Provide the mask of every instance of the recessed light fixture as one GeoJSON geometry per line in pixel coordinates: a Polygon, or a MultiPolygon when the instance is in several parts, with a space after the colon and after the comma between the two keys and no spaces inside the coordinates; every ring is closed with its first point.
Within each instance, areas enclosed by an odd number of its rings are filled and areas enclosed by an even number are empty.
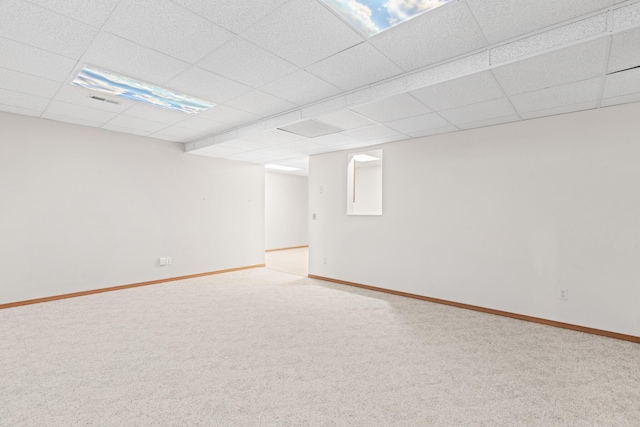
{"type": "Polygon", "coordinates": [[[353,156],[353,159],[358,162],[366,162],[371,161],[380,160],[379,158],[365,154],[358,154],[353,156]]]}
{"type": "Polygon", "coordinates": [[[430,10],[434,9],[447,3],[452,0],[321,0],[348,22],[364,34],[369,37],[430,10]]]}
{"type": "Polygon", "coordinates": [[[291,167],[278,165],[272,164],[268,164],[264,166],[267,169],[277,170],[284,171],[293,171],[300,170],[299,168],[295,168],[291,167]]]}
{"type": "Polygon", "coordinates": [[[214,106],[215,104],[172,91],[164,88],[106,71],[91,67],[84,67],[70,84],[104,93],[120,96],[132,100],[189,114],[196,114],[214,106]]]}

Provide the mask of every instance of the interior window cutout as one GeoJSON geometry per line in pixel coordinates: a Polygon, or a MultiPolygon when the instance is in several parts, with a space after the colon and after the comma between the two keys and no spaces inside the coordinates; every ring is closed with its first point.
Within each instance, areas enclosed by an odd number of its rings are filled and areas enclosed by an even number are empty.
{"type": "Polygon", "coordinates": [[[382,180],[383,150],[379,149],[350,155],[347,170],[347,215],[382,215],[382,180]]]}

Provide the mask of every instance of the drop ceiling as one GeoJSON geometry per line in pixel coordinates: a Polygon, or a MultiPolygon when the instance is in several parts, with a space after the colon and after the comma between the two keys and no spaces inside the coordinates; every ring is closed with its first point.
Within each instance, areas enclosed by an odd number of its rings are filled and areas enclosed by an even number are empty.
{"type": "Polygon", "coordinates": [[[455,0],[371,37],[364,36],[320,0],[158,0],[151,3],[131,0],[4,0],[0,20],[0,111],[26,115],[183,143],[186,153],[299,168],[298,174],[306,174],[310,155],[578,111],[640,101],[640,27],[640,0],[455,0]],[[118,105],[92,99],[89,95],[110,98],[69,84],[87,64],[216,103],[215,107],[193,116],[118,98],[118,105]],[[310,123],[335,128],[337,132],[311,138],[283,130],[310,123]]]}

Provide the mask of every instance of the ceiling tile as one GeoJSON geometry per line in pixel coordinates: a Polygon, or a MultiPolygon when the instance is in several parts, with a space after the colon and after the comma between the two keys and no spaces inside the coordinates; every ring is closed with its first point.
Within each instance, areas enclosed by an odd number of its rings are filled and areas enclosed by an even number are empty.
{"type": "Polygon", "coordinates": [[[79,59],[96,36],[97,32],[95,28],[22,0],[3,0],[2,5],[2,12],[0,16],[0,36],[70,58],[79,59]]]}
{"type": "Polygon", "coordinates": [[[53,97],[61,86],[59,82],[11,70],[0,68],[0,88],[12,90],[18,92],[45,97],[53,97]]]}
{"type": "Polygon", "coordinates": [[[601,77],[582,81],[526,93],[511,96],[511,101],[519,113],[526,113],[577,104],[589,101],[594,101],[598,99],[600,89],[602,80],[601,77]]]}
{"type": "Polygon", "coordinates": [[[269,131],[256,134],[245,137],[246,140],[256,142],[267,145],[274,145],[281,144],[289,142],[296,140],[302,139],[302,137],[295,135],[291,133],[279,131],[269,131]]]}
{"type": "Polygon", "coordinates": [[[486,71],[416,90],[410,93],[416,97],[435,111],[439,111],[490,100],[500,98],[504,96],[500,87],[497,83],[491,72],[486,71]]]}
{"type": "Polygon", "coordinates": [[[261,152],[251,151],[239,153],[225,156],[224,157],[230,160],[253,162],[261,160],[265,158],[265,154],[261,152]]]}
{"type": "Polygon", "coordinates": [[[286,60],[300,67],[305,67],[364,41],[362,37],[347,24],[315,0],[291,0],[261,20],[240,35],[245,38],[286,60]]]}
{"type": "Polygon", "coordinates": [[[120,115],[110,120],[109,124],[122,127],[134,129],[147,132],[148,133],[153,133],[158,132],[168,127],[167,124],[141,118],[124,115],[120,115]]]}
{"type": "Polygon", "coordinates": [[[430,109],[411,95],[404,93],[352,109],[356,112],[375,121],[382,122],[388,122],[419,115],[427,113],[431,111],[430,109]]]}
{"type": "Polygon", "coordinates": [[[357,128],[361,128],[375,124],[377,123],[349,110],[341,110],[336,112],[318,117],[317,120],[344,130],[349,130],[357,128]]]}
{"type": "Polygon", "coordinates": [[[521,119],[518,115],[512,115],[503,117],[489,119],[476,122],[467,123],[459,125],[459,128],[463,130],[485,127],[508,123],[518,121],[521,119]]]}
{"type": "Polygon", "coordinates": [[[407,71],[413,70],[473,51],[486,46],[486,41],[473,17],[464,2],[451,2],[444,5],[379,34],[371,39],[370,43],[386,56],[407,71]]]}
{"type": "Polygon", "coordinates": [[[613,74],[607,76],[604,89],[603,98],[609,98],[622,96],[635,93],[640,93],[640,68],[630,70],[613,74]]]}
{"type": "Polygon", "coordinates": [[[533,112],[520,114],[524,120],[556,115],[570,113],[590,109],[595,109],[598,101],[590,101],[588,102],[582,103],[574,105],[566,106],[559,107],[546,110],[541,110],[533,112]]]}
{"type": "Polygon", "coordinates": [[[299,70],[296,66],[239,37],[235,37],[214,51],[199,62],[199,66],[228,78],[256,88],[299,70]]]}
{"type": "Polygon", "coordinates": [[[150,134],[150,132],[137,129],[135,129],[119,126],[109,123],[108,123],[101,126],[102,129],[110,130],[125,133],[137,135],[146,136],[150,134]]]}
{"type": "Polygon", "coordinates": [[[431,136],[443,134],[451,133],[459,131],[459,129],[452,125],[445,126],[447,127],[438,128],[417,132],[413,132],[408,135],[415,138],[431,136]]]}
{"type": "Polygon", "coordinates": [[[97,28],[102,27],[120,0],[102,0],[98,1],[76,0],[29,0],[30,2],[53,11],[97,28]]]}
{"type": "Polygon", "coordinates": [[[98,92],[88,90],[80,87],[69,85],[64,85],[57,93],[54,99],[63,102],[80,106],[118,113],[120,113],[131,107],[135,102],[118,96],[108,95],[98,92]],[[92,94],[119,102],[121,104],[113,104],[92,99],[88,96],[92,94]]]}
{"type": "Polygon", "coordinates": [[[386,57],[379,52],[368,43],[362,43],[338,53],[306,68],[307,71],[344,90],[350,90],[364,86],[403,73],[401,69],[386,57]]]}
{"type": "Polygon", "coordinates": [[[248,141],[243,139],[235,139],[229,141],[218,144],[215,146],[232,148],[234,151],[241,152],[252,151],[261,149],[276,144],[265,144],[257,142],[248,141]]]}
{"type": "Polygon", "coordinates": [[[133,106],[126,110],[125,115],[133,117],[140,118],[169,125],[172,125],[183,121],[193,116],[179,112],[146,104],[138,103],[134,103],[133,106]]]}
{"type": "Polygon", "coordinates": [[[186,137],[181,137],[170,135],[164,134],[160,132],[158,133],[154,133],[147,136],[158,139],[167,141],[183,143],[190,142],[191,140],[190,138],[186,137]]]}
{"type": "Polygon", "coordinates": [[[450,122],[455,125],[485,120],[513,115],[516,113],[508,99],[503,98],[487,101],[443,111],[439,113],[450,122]]]}
{"type": "Polygon", "coordinates": [[[189,64],[156,51],[116,36],[106,33],[101,33],[92,45],[83,58],[83,62],[101,68],[143,81],[154,84],[161,85],[188,68],[189,64]]]}
{"type": "Polygon", "coordinates": [[[215,157],[223,157],[239,153],[241,150],[229,147],[221,146],[220,144],[216,144],[196,150],[190,152],[190,153],[207,155],[215,157]]]}
{"type": "Polygon", "coordinates": [[[608,67],[608,73],[627,69],[633,67],[640,66],[640,28],[617,34],[613,36],[612,41],[608,67]]]}
{"type": "Polygon", "coordinates": [[[394,121],[386,123],[386,126],[408,135],[414,133],[422,132],[428,130],[441,128],[450,126],[450,123],[448,122],[439,115],[435,113],[430,113],[394,121]]]}
{"type": "Polygon", "coordinates": [[[616,105],[629,103],[640,102],[640,93],[636,93],[634,94],[626,95],[615,97],[603,99],[600,106],[604,107],[616,105]]]}
{"type": "Polygon", "coordinates": [[[469,7],[490,43],[496,43],[520,35],[524,34],[607,7],[613,4],[613,0],[520,0],[516,1],[510,0],[487,1],[483,0],[467,0],[469,7]]]}
{"type": "Polygon", "coordinates": [[[275,146],[270,147],[258,150],[252,151],[256,156],[255,161],[280,159],[295,158],[300,156],[300,153],[290,150],[288,150],[275,146]]]}
{"type": "Polygon", "coordinates": [[[198,114],[199,117],[223,123],[231,126],[235,126],[246,123],[249,123],[260,119],[260,116],[222,105],[218,105],[198,114]]]}
{"type": "Polygon", "coordinates": [[[49,98],[26,94],[0,88],[0,104],[10,106],[31,110],[41,111],[49,104],[49,98]]]}
{"type": "Polygon", "coordinates": [[[180,122],[179,126],[212,134],[218,133],[226,130],[229,126],[225,124],[202,118],[198,117],[192,117],[180,122]]]}
{"type": "Polygon", "coordinates": [[[76,61],[68,58],[4,38],[0,36],[0,67],[60,82],[65,81],[76,65],[76,61]],[[42,66],[46,63],[46,67],[42,66]]]}
{"type": "Polygon", "coordinates": [[[288,0],[244,0],[240,1],[218,0],[175,0],[173,1],[236,34],[242,31],[286,2],[288,0]]]}
{"type": "Polygon", "coordinates": [[[320,151],[326,151],[327,147],[315,143],[310,140],[307,139],[303,140],[295,141],[277,146],[277,147],[294,151],[299,153],[310,154],[316,153],[320,151]]]}
{"type": "Polygon", "coordinates": [[[246,94],[227,102],[226,106],[264,117],[280,113],[295,108],[295,105],[281,99],[257,90],[255,90],[246,94]]]}
{"type": "Polygon", "coordinates": [[[512,95],[557,86],[575,81],[583,80],[602,75],[606,49],[608,41],[603,38],[521,61],[494,69],[493,73],[503,88],[507,95],[512,95]]]}
{"type": "Polygon", "coordinates": [[[46,109],[45,114],[58,115],[104,124],[114,118],[117,114],[112,112],[80,106],[53,100],[46,109]]]}
{"type": "Polygon", "coordinates": [[[260,88],[260,90],[280,98],[298,105],[305,105],[334,95],[340,92],[338,88],[311,74],[304,71],[298,71],[266,85],[260,88]]]}
{"type": "Polygon", "coordinates": [[[232,33],[168,0],[157,0],[153,2],[141,2],[133,0],[125,0],[105,25],[105,30],[122,37],[187,62],[194,63],[199,60],[232,37],[232,33]]]}
{"type": "Polygon", "coordinates": [[[18,107],[7,105],[5,105],[0,102],[0,111],[18,114],[35,117],[39,117],[44,109],[36,110],[18,107]]]}
{"type": "MultiPolygon", "coordinates": [[[[619,8],[614,10],[613,17],[613,28],[618,29],[634,25],[640,24],[640,3],[636,2],[619,8]]],[[[616,3],[621,3],[627,0],[616,0],[616,3]]]]}
{"type": "Polygon", "coordinates": [[[189,68],[178,76],[166,83],[166,87],[191,96],[218,104],[237,97],[250,91],[251,87],[242,84],[221,76],[194,66],[189,68]]]}
{"type": "Polygon", "coordinates": [[[104,122],[98,121],[93,121],[71,116],[55,114],[49,112],[45,112],[41,117],[45,119],[53,120],[61,122],[69,123],[78,125],[94,127],[99,127],[104,124],[104,122]]]}
{"type": "Polygon", "coordinates": [[[343,132],[344,135],[352,137],[361,140],[373,140],[390,137],[398,136],[400,133],[392,129],[383,125],[377,124],[374,125],[343,132]]]}
{"type": "Polygon", "coordinates": [[[329,148],[341,146],[354,143],[358,141],[354,138],[341,133],[336,134],[331,134],[311,139],[315,143],[329,148]]]}

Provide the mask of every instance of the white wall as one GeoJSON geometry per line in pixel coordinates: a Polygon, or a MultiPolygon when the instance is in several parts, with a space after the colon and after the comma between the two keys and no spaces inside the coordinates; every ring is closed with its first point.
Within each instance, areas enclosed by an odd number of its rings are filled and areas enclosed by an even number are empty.
{"type": "Polygon", "coordinates": [[[184,154],[182,144],[0,112],[0,303],[4,303],[120,285],[264,263],[264,174],[262,166],[184,154]],[[173,263],[165,268],[157,264],[158,257],[172,257],[173,263]]]}
{"type": "Polygon", "coordinates": [[[384,145],[383,216],[349,216],[345,214],[347,156],[356,150],[315,155],[310,160],[310,213],[317,213],[317,220],[310,223],[310,274],[343,280],[632,335],[640,336],[640,119],[640,103],[528,121],[384,145]],[[556,297],[560,288],[569,289],[569,301],[561,301],[556,297]]]}
{"type": "Polygon", "coordinates": [[[267,172],[265,176],[265,235],[266,249],[276,249],[308,245],[308,177],[302,176],[267,172]]]}

